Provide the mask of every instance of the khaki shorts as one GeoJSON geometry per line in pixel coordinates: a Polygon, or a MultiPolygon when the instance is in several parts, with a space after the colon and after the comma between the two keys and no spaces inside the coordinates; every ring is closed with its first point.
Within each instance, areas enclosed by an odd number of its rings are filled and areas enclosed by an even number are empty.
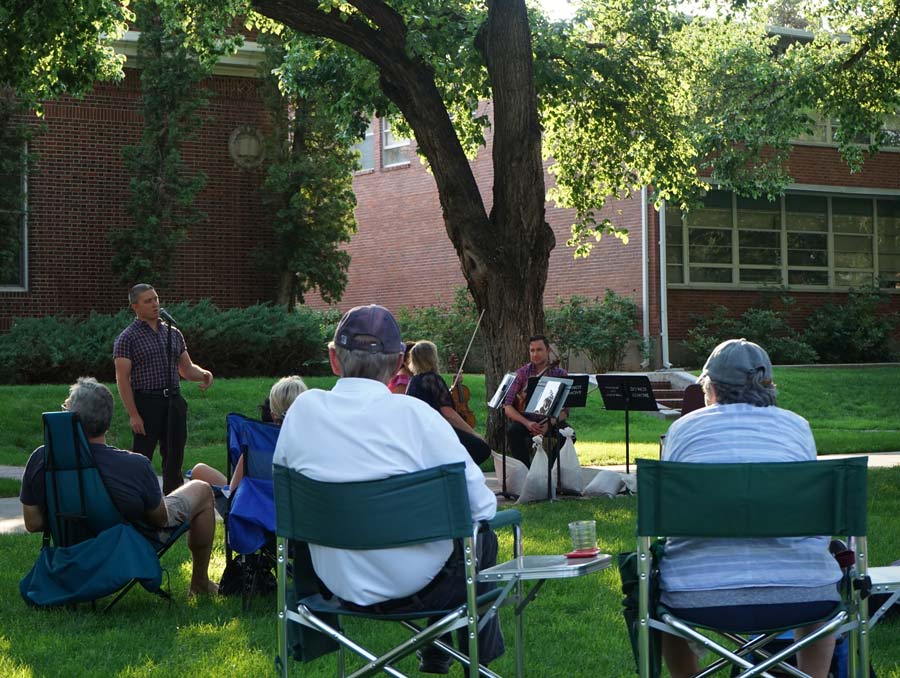
{"type": "Polygon", "coordinates": [[[164,497],[164,501],[167,512],[167,519],[166,526],[158,530],[155,536],[157,541],[163,544],[169,541],[173,531],[189,520],[194,511],[188,497],[182,494],[172,494],[164,497]]]}
{"type": "Polygon", "coordinates": [[[187,497],[182,494],[169,494],[164,499],[167,512],[167,519],[166,528],[174,528],[189,520],[193,512],[192,507],[187,497]]]}

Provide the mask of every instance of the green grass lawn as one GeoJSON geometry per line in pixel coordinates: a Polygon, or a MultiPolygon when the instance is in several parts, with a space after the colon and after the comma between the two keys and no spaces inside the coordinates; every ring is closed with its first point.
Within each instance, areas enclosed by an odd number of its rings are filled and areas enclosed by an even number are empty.
{"type": "Polygon", "coordinates": [[[0,498],[13,497],[18,497],[20,492],[21,484],[19,480],[7,478],[0,478],[0,498]]]}
{"type": "MultiPolygon", "coordinates": [[[[895,391],[900,381],[900,366],[852,369],[812,368],[776,368],[775,377],[780,393],[779,404],[804,416],[810,421],[820,453],[900,451],[900,399],[895,391]]],[[[184,384],[184,394],[189,403],[189,437],[185,468],[202,461],[224,469],[224,414],[235,411],[254,416],[274,380],[269,378],[219,379],[208,392],[202,392],[193,384],[184,384]]],[[[23,465],[31,451],[42,441],[40,412],[57,410],[67,394],[67,385],[41,385],[37,386],[0,386],[0,401],[7,403],[0,413],[0,464],[23,465]]],[[[624,463],[624,414],[604,410],[598,394],[594,392],[589,395],[587,408],[572,410],[571,420],[578,437],[577,450],[583,464],[624,463]]],[[[656,457],[659,438],[671,423],[642,413],[633,413],[630,424],[631,456],[656,457]]],[[[486,418],[484,377],[480,375],[466,375],[465,382],[472,392],[472,408],[476,415],[478,427],[483,430],[486,418]]],[[[128,448],[131,443],[131,435],[124,409],[118,401],[109,439],[110,444],[128,448]]],[[[329,388],[335,383],[335,377],[306,378],[309,387],[329,388]]]]}
{"type": "MultiPolygon", "coordinates": [[[[0,571],[0,675],[9,678],[34,678],[42,676],[259,676],[270,675],[277,640],[273,597],[257,599],[249,612],[242,612],[238,599],[222,598],[187,602],[184,598],[189,581],[189,556],[183,540],[162,560],[170,575],[175,602],[171,606],[139,589],[129,594],[108,616],[84,608],[78,612],[29,610],[21,600],[16,589],[19,578],[30,567],[40,547],[40,536],[0,536],[0,552],[4,566],[0,571]]],[[[620,613],[621,596],[617,571],[610,569],[582,579],[549,581],[526,613],[527,674],[533,678],[619,678],[633,675],[630,649],[620,613]]],[[[634,549],[634,498],[566,500],[523,507],[526,554],[559,553],[569,548],[567,522],[578,519],[596,519],[601,547],[611,553],[634,549]]],[[[900,533],[896,529],[896,516],[900,511],[900,468],[871,470],[869,542],[871,565],[886,564],[900,556],[900,533]]],[[[900,623],[891,620],[873,628],[873,665],[879,678],[900,678],[900,623]]],[[[350,629],[376,650],[400,637],[387,626],[348,621],[350,629]]],[[[335,675],[335,661],[330,656],[307,665],[301,675],[324,678],[335,675]]],[[[215,549],[212,571],[217,576],[225,565],[221,535],[215,549]]],[[[503,675],[514,674],[512,651],[493,665],[503,675]]],[[[503,619],[508,644],[513,643],[511,619],[505,609],[503,619]]],[[[510,553],[511,541],[508,534],[501,534],[501,555],[510,553]]],[[[416,675],[414,660],[407,660],[398,667],[416,675]]]]}

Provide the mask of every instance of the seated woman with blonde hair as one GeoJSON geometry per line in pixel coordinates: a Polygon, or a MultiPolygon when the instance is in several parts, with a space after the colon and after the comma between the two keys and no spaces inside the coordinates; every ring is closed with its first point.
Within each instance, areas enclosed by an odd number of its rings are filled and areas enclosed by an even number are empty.
{"type": "MultiPolygon", "coordinates": [[[[274,423],[280,426],[288,409],[299,394],[307,390],[307,386],[299,376],[293,375],[279,379],[271,388],[269,395],[269,405],[274,423]]],[[[214,486],[224,486],[227,482],[225,475],[216,469],[203,463],[199,463],[191,470],[191,478],[195,480],[202,480],[214,486]]],[[[233,493],[243,478],[244,472],[243,455],[238,459],[230,484],[230,492],[233,493]]]]}
{"type": "Polygon", "coordinates": [[[410,352],[410,368],[413,375],[407,388],[406,394],[424,401],[443,416],[454,429],[458,438],[476,464],[480,464],[490,456],[491,450],[486,441],[473,430],[454,408],[451,394],[445,382],[438,372],[439,366],[437,347],[430,341],[417,341],[410,352]]]}

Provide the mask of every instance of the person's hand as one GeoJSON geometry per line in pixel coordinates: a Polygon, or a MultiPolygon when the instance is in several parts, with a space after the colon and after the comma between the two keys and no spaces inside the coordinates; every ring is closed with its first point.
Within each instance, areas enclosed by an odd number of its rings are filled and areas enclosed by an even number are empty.
{"type": "Polygon", "coordinates": [[[145,435],[144,423],[141,416],[138,414],[129,416],[131,430],[136,434],[145,435]]]}
{"type": "Polygon", "coordinates": [[[538,422],[530,421],[528,425],[528,429],[529,433],[533,436],[542,435],[546,430],[545,426],[538,422]]]}
{"type": "Polygon", "coordinates": [[[208,370],[202,370],[202,380],[199,384],[199,388],[204,391],[208,389],[212,385],[213,379],[212,373],[208,370]]]}

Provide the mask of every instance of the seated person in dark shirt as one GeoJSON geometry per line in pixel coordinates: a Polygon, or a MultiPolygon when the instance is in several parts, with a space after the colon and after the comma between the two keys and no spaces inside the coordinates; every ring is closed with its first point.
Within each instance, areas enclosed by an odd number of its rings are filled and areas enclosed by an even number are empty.
{"type": "Polygon", "coordinates": [[[476,464],[480,464],[490,456],[490,448],[486,441],[473,430],[454,408],[451,394],[445,382],[438,372],[439,365],[437,349],[434,343],[427,341],[417,341],[410,352],[410,368],[413,375],[407,388],[406,394],[424,401],[441,414],[453,428],[459,440],[476,464]]]}
{"type": "MultiPolygon", "coordinates": [[[[208,484],[200,481],[190,481],[163,498],[157,477],[149,460],[143,455],[114,448],[106,444],[106,435],[113,415],[114,401],[110,390],[91,377],[82,377],[71,387],[63,408],[78,415],[89,442],[96,466],[113,502],[126,520],[132,523],[150,542],[166,540],[171,530],[190,519],[188,545],[192,555],[193,569],[188,596],[217,593],[217,585],[209,580],[208,569],[215,527],[213,492],[208,484]]],[[[27,462],[20,495],[25,526],[30,533],[45,529],[46,502],[44,468],[44,450],[42,446],[35,450],[27,462]]]]}

